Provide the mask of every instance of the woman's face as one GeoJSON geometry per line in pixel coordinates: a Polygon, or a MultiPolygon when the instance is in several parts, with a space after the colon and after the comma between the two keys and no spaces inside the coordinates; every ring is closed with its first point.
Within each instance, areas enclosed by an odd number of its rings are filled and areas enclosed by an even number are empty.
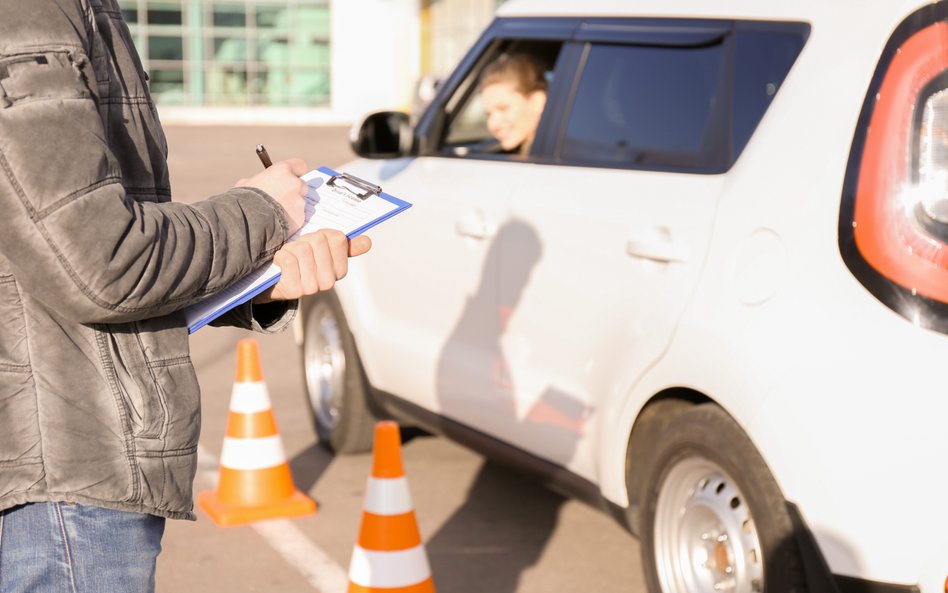
{"type": "Polygon", "coordinates": [[[490,132],[500,143],[504,150],[513,150],[528,140],[532,140],[546,101],[546,92],[539,90],[526,95],[519,91],[513,82],[497,81],[484,86],[481,92],[482,103],[487,115],[487,125],[490,132]]]}

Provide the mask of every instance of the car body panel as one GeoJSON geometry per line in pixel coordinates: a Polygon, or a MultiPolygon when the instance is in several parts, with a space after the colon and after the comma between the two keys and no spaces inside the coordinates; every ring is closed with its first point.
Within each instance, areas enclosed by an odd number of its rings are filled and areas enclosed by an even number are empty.
{"type": "Polygon", "coordinates": [[[510,309],[500,343],[511,375],[509,396],[517,408],[518,426],[501,435],[512,444],[555,462],[588,479],[598,481],[594,435],[608,401],[627,392],[616,380],[620,377],[630,385],[664,353],[701,272],[722,181],[721,177],[649,172],[527,166],[529,179],[512,199],[512,219],[528,221],[543,251],[534,262],[514,240],[502,252],[501,276],[502,304],[510,309]]]}

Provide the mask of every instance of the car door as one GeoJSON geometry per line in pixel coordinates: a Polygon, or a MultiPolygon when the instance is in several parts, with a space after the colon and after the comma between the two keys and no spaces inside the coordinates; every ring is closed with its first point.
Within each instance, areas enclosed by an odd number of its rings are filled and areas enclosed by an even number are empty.
{"type": "Polygon", "coordinates": [[[503,176],[488,162],[472,162],[434,157],[423,157],[384,161],[356,161],[345,168],[359,177],[378,180],[386,192],[414,204],[395,224],[381,225],[370,232],[376,248],[367,256],[353,261],[353,284],[337,288],[345,293],[347,302],[358,304],[350,322],[359,324],[360,349],[374,386],[429,409],[438,410],[438,381],[447,381],[475,394],[486,389],[481,369],[490,364],[489,343],[478,336],[493,324],[497,287],[494,275],[488,273],[496,230],[506,218],[511,193],[495,181],[503,176]],[[445,352],[445,344],[452,344],[452,352],[445,352]]]}
{"type": "Polygon", "coordinates": [[[710,28],[641,42],[639,30],[633,43],[605,43],[592,26],[569,50],[579,72],[564,111],[562,127],[547,139],[549,166],[536,166],[529,181],[520,185],[512,198],[510,220],[525,221],[543,253],[536,261],[515,236],[502,246],[500,302],[518,302],[505,321],[501,345],[510,378],[510,398],[516,410],[516,429],[501,437],[594,481],[596,474],[594,462],[598,426],[609,419],[602,414],[608,398],[620,396],[661,356],[698,280],[709,242],[728,157],[729,65],[726,30],[710,28]],[[523,271],[530,268],[528,283],[523,271]]]}
{"type": "Polygon", "coordinates": [[[378,181],[387,193],[414,203],[398,224],[373,228],[371,234],[378,247],[367,257],[354,260],[355,278],[337,289],[358,305],[351,322],[358,325],[359,347],[374,386],[427,409],[481,429],[498,422],[496,388],[504,379],[498,339],[502,317],[496,309],[501,237],[508,233],[509,202],[528,165],[494,152],[495,142],[490,137],[477,90],[479,70],[502,51],[512,48],[537,52],[546,68],[553,68],[563,40],[556,37],[572,30],[572,23],[553,24],[495,22],[449,79],[417,127],[417,157],[386,160],[359,160],[345,167],[356,176],[378,181]],[[505,33],[511,25],[518,35],[509,38],[505,33]]]}

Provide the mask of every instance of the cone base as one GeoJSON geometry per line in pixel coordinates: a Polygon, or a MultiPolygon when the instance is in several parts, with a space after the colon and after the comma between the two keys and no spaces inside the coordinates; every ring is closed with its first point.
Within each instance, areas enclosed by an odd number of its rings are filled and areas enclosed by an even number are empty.
{"type": "Polygon", "coordinates": [[[217,526],[224,527],[242,525],[262,520],[301,516],[316,513],[316,503],[311,499],[297,490],[289,497],[285,499],[266,504],[253,506],[239,506],[220,501],[216,491],[206,491],[200,493],[197,498],[198,505],[212,520],[217,526]]]}
{"type": "Polygon", "coordinates": [[[384,587],[368,587],[356,584],[350,581],[347,593],[435,593],[435,591],[432,579],[430,577],[425,580],[416,584],[403,587],[388,588],[384,587]]]}

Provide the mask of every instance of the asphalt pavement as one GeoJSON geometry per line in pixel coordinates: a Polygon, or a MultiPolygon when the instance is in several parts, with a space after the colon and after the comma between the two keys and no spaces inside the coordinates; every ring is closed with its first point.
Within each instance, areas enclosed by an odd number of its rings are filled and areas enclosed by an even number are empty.
{"type": "MultiPolygon", "coordinates": [[[[403,458],[418,521],[438,593],[507,593],[644,592],[638,542],[608,516],[582,503],[561,497],[521,473],[486,459],[443,438],[420,434],[403,444],[403,458]]],[[[317,443],[305,401],[300,357],[291,331],[275,336],[259,336],[263,372],[296,486],[317,501],[318,512],[306,517],[263,522],[252,526],[219,528],[199,509],[197,522],[169,521],[158,566],[157,593],[228,593],[274,591],[285,593],[342,593],[346,590],[348,566],[360,521],[366,480],[371,467],[371,455],[331,456],[317,443]]],[[[253,147],[263,142],[274,161],[296,155],[312,166],[338,167],[353,157],[346,142],[347,129],[336,127],[221,127],[167,126],[174,199],[191,202],[220,193],[261,168],[253,147]]],[[[201,466],[195,481],[195,493],[214,488],[236,363],[236,342],[249,334],[238,330],[206,327],[192,335],[192,356],[202,387],[201,466]]]]}

